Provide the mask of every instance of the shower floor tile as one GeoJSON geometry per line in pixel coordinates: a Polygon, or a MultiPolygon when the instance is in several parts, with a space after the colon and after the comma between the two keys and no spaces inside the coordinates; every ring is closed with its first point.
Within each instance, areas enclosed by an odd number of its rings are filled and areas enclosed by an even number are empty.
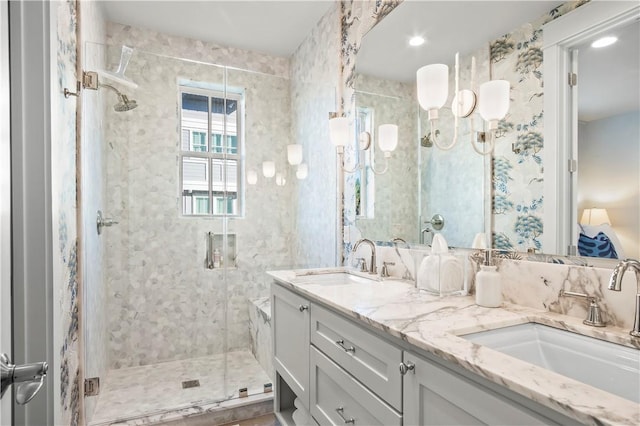
{"type": "Polygon", "coordinates": [[[238,397],[238,389],[246,387],[249,395],[262,394],[264,384],[272,381],[249,351],[227,352],[227,390],[224,389],[225,377],[224,354],[176,361],[172,361],[143,366],[118,369],[109,371],[102,383],[95,411],[89,423],[90,425],[107,424],[128,419],[180,410],[188,407],[206,405],[219,401],[238,397]],[[199,380],[199,386],[183,389],[182,382],[191,380],[199,380]]]}

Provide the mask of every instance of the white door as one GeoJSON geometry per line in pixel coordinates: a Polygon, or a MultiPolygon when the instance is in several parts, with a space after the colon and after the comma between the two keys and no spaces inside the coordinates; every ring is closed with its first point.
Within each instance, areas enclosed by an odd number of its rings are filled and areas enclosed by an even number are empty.
{"type": "MultiPolygon", "coordinates": [[[[0,4],[0,150],[0,351],[11,355],[12,350],[11,343],[11,268],[10,211],[11,201],[10,186],[11,182],[10,161],[10,127],[9,72],[8,39],[8,2],[3,0],[0,4]]],[[[11,393],[7,391],[7,397],[0,399],[0,425],[11,425],[12,410],[11,393]]]]}

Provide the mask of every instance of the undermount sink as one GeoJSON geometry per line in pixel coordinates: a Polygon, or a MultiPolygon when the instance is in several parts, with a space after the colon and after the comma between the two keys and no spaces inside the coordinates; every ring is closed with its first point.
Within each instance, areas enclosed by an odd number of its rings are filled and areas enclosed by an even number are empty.
{"type": "Polygon", "coordinates": [[[295,276],[302,277],[304,280],[314,284],[341,285],[357,283],[364,284],[370,284],[381,279],[376,275],[355,275],[353,272],[341,271],[314,272],[316,271],[306,272],[295,276]]]}
{"type": "Polygon", "coordinates": [[[592,386],[640,404],[640,350],[535,323],[527,323],[458,336],[464,339],[487,347],[592,386]]]}

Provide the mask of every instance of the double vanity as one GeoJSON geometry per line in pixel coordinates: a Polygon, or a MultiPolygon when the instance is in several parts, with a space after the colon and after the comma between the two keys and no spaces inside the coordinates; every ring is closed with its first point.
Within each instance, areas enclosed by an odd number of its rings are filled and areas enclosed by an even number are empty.
{"type": "Polygon", "coordinates": [[[309,424],[397,425],[466,424],[640,424],[640,339],[630,336],[627,330],[614,327],[596,328],[583,325],[582,319],[506,303],[497,309],[479,307],[471,296],[436,297],[416,289],[414,283],[395,279],[379,280],[357,275],[342,268],[269,272],[274,279],[271,294],[275,381],[275,411],[282,424],[292,425],[304,413],[309,424]]]}

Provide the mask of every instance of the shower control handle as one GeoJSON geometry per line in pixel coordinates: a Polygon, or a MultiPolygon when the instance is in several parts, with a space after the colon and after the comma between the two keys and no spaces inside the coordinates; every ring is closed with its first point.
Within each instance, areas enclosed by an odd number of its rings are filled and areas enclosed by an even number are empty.
{"type": "Polygon", "coordinates": [[[102,212],[98,209],[97,216],[96,224],[97,226],[97,232],[100,236],[104,227],[110,227],[114,225],[120,223],[113,218],[109,218],[103,217],[102,212]]]}

